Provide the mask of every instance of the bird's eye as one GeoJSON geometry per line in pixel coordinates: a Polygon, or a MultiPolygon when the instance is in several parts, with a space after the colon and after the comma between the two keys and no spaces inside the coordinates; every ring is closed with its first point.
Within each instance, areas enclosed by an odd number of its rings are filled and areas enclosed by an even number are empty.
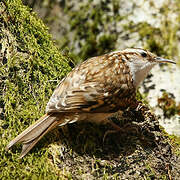
{"type": "Polygon", "coordinates": [[[147,53],[145,52],[141,52],[141,56],[143,57],[147,57],[147,53]]]}

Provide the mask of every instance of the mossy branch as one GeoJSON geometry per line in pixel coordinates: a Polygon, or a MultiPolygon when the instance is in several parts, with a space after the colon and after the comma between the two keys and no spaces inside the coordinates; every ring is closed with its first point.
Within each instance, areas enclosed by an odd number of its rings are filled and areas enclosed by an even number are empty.
{"type": "MultiPolygon", "coordinates": [[[[44,152],[44,156],[35,159],[33,154],[26,160],[19,162],[18,156],[15,152],[9,153],[5,152],[5,147],[10,139],[11,139],[17,135],[34,121],[38,119],[45,112],[45,106],[52,92],[57,85],[57,80],[59,80],[67,74],[71,69],[66,58],[58,50],[54,44],[48,31],[48,29],[32,10],[22,4],[21,0],[5,0],[0,3],[0,54],[1,52],[0,61],[0,111],[1,114],[0,119],[0,135],[2,138],[0,145],[1,152],[0,153],[0,179],[7,177],[15,178],[32,177],[32,173],[35,178],[42,176],[51,179],[56,177],[56,173],[52,171],[52,167],[48,164],[44,165],[48,154],[44,152]],[[30,172],[27,168],[31,165],[30,172]]],[[[42,151],[37,153],[41,154],[42,151]]]]}

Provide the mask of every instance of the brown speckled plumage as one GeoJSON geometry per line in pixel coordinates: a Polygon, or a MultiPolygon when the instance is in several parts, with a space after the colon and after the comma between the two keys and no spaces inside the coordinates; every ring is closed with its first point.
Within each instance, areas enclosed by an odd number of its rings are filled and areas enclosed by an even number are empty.
{"type": "MultiPolygon", "coordinates": [[[[153,54],[143,49],[132,49],[126,49],[122,51],[113,52],[97,57],[90,58],[79,65],[70,72],[58,85],[48,103],[46,109],[46,114],[42,117],[34,124],[29,127],[9,143],[5,149],[8,149],[15,144],[20,142],[23,143],[23,147],[21,157],[25,156],[40,139],[48,132],[57,126],[61,126],[66,124],[84,120],[99,122],[109,122],[108,117],[119,110],[122,111],[127,108],[136,108],[138,105],[137,101],[135,97],[137,88],[142,81],[143,81],[147,74],[154,65],[160,62],[167,62],[174,63],[173,61],[157,57],[153,54]]],[[[117,125],[111,123],[113,127],[118,129],[117,125]]]]}
{"type": "Polygon", "coordinates": [[[120,53],[108,55],[109,54],[102,56],[89,59],[77,67],[71,72],[68,75],[60,84],[54,92],[47,106],[47,113],[52,112],[83,112],[100,113],[104,112],[108,113],[115,112],[120,109],[122,110],[128,107],[133,101],[135,97],[135,88],[133,84],[132,76],[126,62],[122,60],[122,57],[120,53]]]}

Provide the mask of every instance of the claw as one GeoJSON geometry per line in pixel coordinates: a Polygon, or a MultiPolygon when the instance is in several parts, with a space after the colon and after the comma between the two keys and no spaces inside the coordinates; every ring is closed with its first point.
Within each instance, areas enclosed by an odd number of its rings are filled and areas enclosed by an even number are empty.
{"type": "Polygon", "coordinates": [[[115,129],[113,130],[109,130],[105,132],[103,139],[103,145],[105,141],[105,139],[109,133],[110,134],[120,132],[125,133],[125,131],[120,127],[118,125],[111,121],[109,121],[109,124],[115,129]]]}
{"type": "Polygon", "coordinates": [[[103,139],[103,145],[108,134],[117,133],[117,130],[109,130],[105,132],[103,139]]]}

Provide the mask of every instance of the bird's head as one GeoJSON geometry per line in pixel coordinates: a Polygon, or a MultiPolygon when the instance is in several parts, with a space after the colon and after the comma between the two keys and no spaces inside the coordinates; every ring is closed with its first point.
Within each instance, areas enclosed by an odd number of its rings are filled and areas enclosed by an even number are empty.
{"type": "Polygon", "coordinates": [[[129,48],[124,50],[123,49],[122,53],[130,69],[131,73],[133,77],[133,81],[136,88],[138,87],[140,83],[144,80],[148,73],[152,68],[155,65],[161,63],[171,63],[176,64],[174,61],[160,57],[159,57],[152,53],[146,50],[138,48],[129,48]]]}

